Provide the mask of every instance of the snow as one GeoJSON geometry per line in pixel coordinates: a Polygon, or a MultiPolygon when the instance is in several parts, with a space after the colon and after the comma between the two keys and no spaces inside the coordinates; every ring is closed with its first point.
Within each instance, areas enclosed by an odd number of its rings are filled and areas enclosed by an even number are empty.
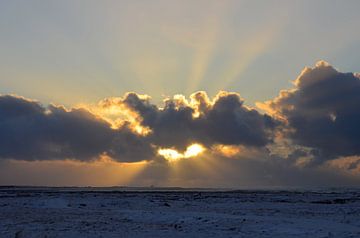
{"type": "Polygon", "coordinates": [[[115,189],[77,188],[34,188],[2,187],[0,191],[0,238],[15,237],[19,238],[34,237],[145,237],[293,237],[360,237],[360,191],[356,190],[290,191],[261,190],[227,191],[192,191],[181,190],[169,191],[165,190],[157,191],[153,189],[142,191],[115,189]]]}

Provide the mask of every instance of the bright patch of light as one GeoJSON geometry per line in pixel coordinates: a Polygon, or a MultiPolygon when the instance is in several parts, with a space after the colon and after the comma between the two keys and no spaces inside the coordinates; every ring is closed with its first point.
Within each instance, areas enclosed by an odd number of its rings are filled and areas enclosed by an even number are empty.
{"type": "Polygon", "coordinates": [[[185,158],[189,158],[194,157],[202,153],[205,149],[202,145],[198,144],[193,144],[189,146],[188,146],[185,152],[183,153],[181,153],[174,149],[164,148],[158,150],[158,154],[162,156],[166,159],[170,161],[173,161],[185,158]]]}
{"type": "Polygon", "coordinates": [[[184,154],[184,157],[187,158],[196,156],[200,154],[204,151],[204,147],[203,147],[199,144],[193,144],[188,147],[187,148],[184,154]]]}
{"type": "Polygon", "coordinates": [[[183,155],[175,150],[173,149],[159,149],[158,152],[158,154],[164,157],[165,159],[170,160],[177,160],[183,157],[183,155]]]}
{"type": "Polygon", "coordinates": [[[216,152],[221,154],[222,155],[226,157],[230,157],[230,158],[235,156],[239,154],[240,152],[241,151],[239,146],[226,145],[222,145],[221,144],[217,145],[214,145],[212,149],[216,152]]]}
{"type": "Polygon", "coordinates": [[[329,118],[330,116],[331,121],[334,122],[336,121],[337,117],[335,113],[330,113],[329,118]]]}

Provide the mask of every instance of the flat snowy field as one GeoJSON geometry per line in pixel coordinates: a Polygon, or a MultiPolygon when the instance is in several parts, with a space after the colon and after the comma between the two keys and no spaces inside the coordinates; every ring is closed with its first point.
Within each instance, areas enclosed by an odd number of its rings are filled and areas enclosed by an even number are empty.
{"type": "Polygon", "coordinates": [[[117,191],[96,189],[36,188],[21,188],[1,187],[0,192],[0,237],[64,237],[68,238],[75,237],[360,237],[360,190],[336,191],[228,191],[117,191]]]}

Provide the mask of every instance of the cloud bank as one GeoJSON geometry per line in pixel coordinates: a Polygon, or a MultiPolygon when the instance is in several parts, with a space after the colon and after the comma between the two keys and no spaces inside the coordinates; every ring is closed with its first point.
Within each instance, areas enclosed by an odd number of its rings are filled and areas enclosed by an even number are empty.
{"type": "Polygon", "coordinates": [[[358,74],[350,73],[343,73],[339,72],[326,62],[320,60],[314,68],[305,68],[301,73],[299,77],[295,80],[293,89],[281,91],[278,97],[274,99],[259,105],[274,117],[280,118],[285,121],[287,130],[284,136],[290,138],[294,144],[310,148],[316,159],[321,161],[335,159],[341,156],[351,156],[360,155],[360,79],[358,74]]]}
{"type": "Polygon", "coordinates": [[[243,105],[243,101],[237,93],[220,92],[211,102],[204,91],[191,95],[190,103],[183,97],[176,96],[172,99],[166,99],[163,109],[151,103],[149,97],[128,92],[123,98],[111,98],[103,100],[98,106],[102,109],[113,108],[128,114],[130,118],[121,119],[115,129],[109,120],[101,114],[97,115],[87,108],[77,108],[67,109],[62,106],[50,105],[46,107],[35,101],[12,95],[6,95],[0,96],[0,141],[2,145],[0,149],[0,157],[8,159],[33,160],[65,159],[86,160],[91,160],[103,154],[122,162],[150,160],[155,158],[157,148],[164,147],[183,149],[196,142],[208,147],[215,144],[236,145],[244,145],[254,147],[261,147],[272,141],[271,132],[275,127],[275,120],[243,105]]]}
{"type": "Polygon", "coordinates": [[[153,151],[149,144],[144,141],[142,137],[134,133],[125,125],[118,129],[112,129],[109,123],[85,109],[81,108],[68,110],[62,106],[49,105],[46,109],[39,102],[12,95],[2,95],[0,99],[0,157],[4,159],[35,160],[71,159],[80,160],[92,160],[98,158],[101,154],[106,154],[117,160],[126,161],[136,161],[149,159],[153,151]]]}
{"type": "MultiPolygon", "coordinates": [[[[297,78],[292,89],[282,90],[278,97],[263,103],[257,103],[259,110],[246,106],[238,93],[221,91],[211,100],[203,90],[193,94],[187,99],[182,94],[165,99],[163,105],[153,104],[149,96],[130,92],[121,97],[106,98],[93,105],[82,105],[72,108],[56,105],[43,106],[40,102],[14,95],[0,95],[0,157],[3,161],[0,166],[9,166],[10,161],[31,161],[26,163],[38,163],[42,161],[79,161],[91,163],[102,158],[108,158],[118,163],[133,163],[146,160],[148,165],[134,180],[141,184],[157,184],[157,179],[165,181],[170,168],[167,158],[173,156],[179,159],[178,166],[187,173],[179,173],[188,186],[205,185],[197,179],[208,180],[207,176],[217,180],[218,187],[228,184],[234,185],[253,182],[279,184],[287,180],[293,184],[301,184],[306,173],[310,184],[320,174],[333,184],[335,179],[347,183],[359,183],[360,159],[360,78],[358,74],[340,72],[324,61],[320,61],[312,68],[305,68],[297,78]],[[212,173],[213,169],[221,171],[221,176],[212,173]],[[211,165],[212,169],[205,173],[203,169],[211,165]]],[[[180,178],[173,178],[162,184],[169,185],[181,185],[180,178]]]]}
{"type": "Polygon", "coordinates": [[[128,109],[134,112],[139,116],[142,126],[149,128],[152,132],[148,137],[152,144],[168,147],[183,148],[192,143],[200,143],[209,146],[214,144],[241,145],[260,147],[265,145],[271,141],[272,134],[271,132],[275,127],[276,123],[270,116],[261,114],[257,111],[244,106],[243,101],[238,93],[220,92],[211,102],[205,92],[198,92],[191,95],[189,101],[182,96],[177,95],[172,99],[166,99],[164,107],[160,108],[155,105],[151,104],[149,98],[140,98],[136,93],[129,93],[118,103],[125,104],[128,109]]]}

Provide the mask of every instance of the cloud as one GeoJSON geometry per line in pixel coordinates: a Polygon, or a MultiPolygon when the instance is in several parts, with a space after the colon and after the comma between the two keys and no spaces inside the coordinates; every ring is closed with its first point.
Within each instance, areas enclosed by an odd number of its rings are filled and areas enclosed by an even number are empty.
{"type": "Polygon", "coordinates": [[[115,159],[121,161],[132,161],[147,160],[153,155],[153,151],[149,144],[140,136],[131,132],[125,123],[121,128],[114,130],[109,123],[85,109],[81,108],[68,110],[61,106],[50,105],[46,108],[39,103],[35,101],[12,95],[4,95],[0,97],[0,158],[27,160],[42,160],[65,159],[90,160],[95,159],[104,154],[110,155],[115,159]]]}
{"type": "Polygon", "coordinates": [[[323,186],[329,186],[358,185],[360,181],[359,173],[352,174],[345,168],[341,168],[331,164],[325,164],[315,167],[300,167],[286,159],[278,157],[270,156],[266,149],[257,149],[259,150],[240,153],[235,155],[230,158],[220,155],[216,152],[209,151],[198,158],[193,160],[186,159],[178,160],[176,164],[170,163],[150,163],[133,179],[130,185],[140,186],[169,186],[192,187],[212,187],[235,188],[254,188],[300,186],[304,187],[323,186]]]}
{"type": "Polygon", "coordinates": [[[158,148],[171,148],[183,151],[192,144],[198,143],[209,148],[216,144],[229,145],[240,145],[252,147],[262,147],[272,141],[272,132],[276,123],[271,117],[261,114],[254,109],[246,107],[238,93],[220,92],[213,100],[209,99],[205,92],[198,92],[190,96],[190,102],[183,96],[177,95],[170,99],[166,99],[163,108],[151,103],[149,96],[132,93],[127,93],[124,97],[103,99],[96,107],[83,107],[67,109],[62,106],[51,105],[44,107],[39,102],[13,95],[0,95],[0,141],[1,145],[0,152],[0,158],[27,160],[45,160],[64,159],[87,160],[95,159],[102,155],[106,155],[118,161],[135,161],[156,159],[158,148]]]}
{"type": "MultiPolygon", "coordinates": [[[[121,180],[130,185],[193,186],[212,186],[227,187],[248,186],[329,185],[358,184],[360,177],[360,76],[352,73],[341,73],[324,61],[320,61],[312,68],[305,68],[294,82],[294,88],[280,91],[279,96],[267,102],[256,104],[267,113],[260,112],[253,108],[246,106],[238,93],[221,91],[212,99],[204,91],[195,92],[188,98],[180,94],[165,99],[163,105],[158,105],[151,102],[150,96],[130,92],[121,97],[106,98],[93,105],[81,105],[71,108],[58,105],[43,106],[39,102],[14,95],[0,95],[0,171],[9,171],[1,177],[6,181],[16,181],[18,185],[27,182],[27,178],[35,178],[39,171],[47,177],[47,169],[60,171],[53,184],[69,183],[61,178],[71,167],[72,179],[97,184],[94,180],[80,180],[89,171],[95,171],[100,167],[105,174],[114,165],[120,173],[124,173],[125,168],[133,167],[133,172],[128,174],[129,178],[121,180]],[[13,176],[31,171],[31,177],[23,176],[18,181],[13,176]],[[83,170],[80,176],[76,172],[81,166],[83,170]]],[[[119,177],[115,176],[103,181],[103,185],[113,185],[119,177]]]]}
{"type": "Polygon", "coordinates": [[[317,162],[334,159],[340,156],[352,156],[360,154],[360,79],[357,74],[339,72],[325,61],[319,61],[314,68],[305,68],[294,82],[295,87],[289,90],[284,90],[280,92],[279,96],[272,100],[257,105],[264,109],[275,117],[282,119],[287,124],[285,136],[292,140],[294,144],[306,147],[311,148],[312,154],[317,162]]]}
{"type": "Polygon", "coordinates": [[[183,96],[177,95],[170,99],[166,99],[163,109],[151,103],[148,97],[140,97],[134,93],[129,93],[119,102],[138,115],[141,125],[149,128],[152,132],[149,136],[151,142],[162,147],[172,147],[184,150],[190,144],[195,143],[199,143],[209,147],[214,144],[235,145],[242,145],[258,147],[264,146],[272,141],[272,132],[276,125],[276,121],[269,116],[261,114],[254,109],[245,106],[238,93],[221,92],[211,101],[205,92],[201,91],[190,95],[190,101],[186,100],[183,96]]]}

